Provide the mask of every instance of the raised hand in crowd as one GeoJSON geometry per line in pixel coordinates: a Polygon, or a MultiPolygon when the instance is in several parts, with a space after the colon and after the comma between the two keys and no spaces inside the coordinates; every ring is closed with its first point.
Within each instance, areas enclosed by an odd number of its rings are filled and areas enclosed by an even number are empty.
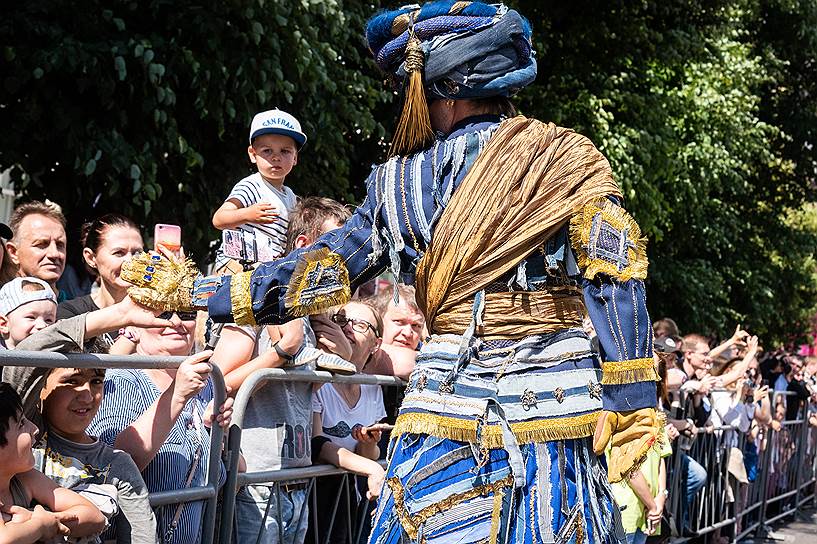
{"type": "Polygon", "coordinates": [[[761,402],[768,399],[769,388],[768,384],[761,387],[754,389],[752,394],[753,400],[756,403],[761,402]]]}
{"type": "Polygon", "coordinates": [[[332,321],[327,315],[317,315],[310,318],[311,324],[315,334],[319,347],[337,355],[346,360],[350,360],[352,356],[352,348],[351,344],[340,326],[332,321]]]}
{"type": "Polygon", "coordinates": [[[677,427],[673,423],[668,423],[665,427],[666,432],[668,437],[670,441],[673,441],[679,437],[680,433],[677,427]]]}
{"type": "Polygon", "coordinates": [[[727,350],[733,347],[737,347],[739,349],[745,347],[747,338],[749,337],[749,333],[746,330],[742,329],[740,324],[738,324],[732,336],[724,342],[711,350],[709,355],[713,359],[717,358],[720,355],[727,350]]]}

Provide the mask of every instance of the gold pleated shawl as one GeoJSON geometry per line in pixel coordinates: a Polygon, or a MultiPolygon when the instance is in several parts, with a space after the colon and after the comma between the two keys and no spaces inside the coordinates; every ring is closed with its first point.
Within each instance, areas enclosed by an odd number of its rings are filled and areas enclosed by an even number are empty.
{"type": "MultiPolygon", "coordinates": [[[[514,267],[523,259],[543,244],[563,226],[573,213],[592,200],[609,195],[620,196],[620,191],[612,176],[610,165],[589,139],[568,129],[519,116],[502,123],[452,196],[435,229],[428,250],[418,264],[416,273],[417,301],[424,312],[431,332],[437,334],[449,333],[462,334],[471,319],[473,296],[514,267]]],[[[529,293],[492,293],[485,298],[484,328],[492,337],[516,338],[578,325],[581,321],[582,305],[577,292],[569,293],[563,289],[555,292],[529,293]]],[[[485,336],[480,329],[476,335],[485,336]]]]}

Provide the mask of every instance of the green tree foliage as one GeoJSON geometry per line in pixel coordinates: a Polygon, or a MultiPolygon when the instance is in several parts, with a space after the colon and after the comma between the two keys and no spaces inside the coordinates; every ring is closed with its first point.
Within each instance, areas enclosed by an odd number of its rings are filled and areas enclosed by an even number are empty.
{"type": "MultiPolygon", "coordinates": [[[[609,158],[632,211],[650,239],[649,304],[654,317],[673,316],[685,330],[721,334],[739,322],[770,339],[792,339],[808,330],[817,297],[814,257],[817,233],[814,209],[803,205],[815,200],[817,105],[817,4],[811,0],[684,0],[679,2],[590,0],[569,2],[519,0],[512,3],[531,20],[539,62],[539,78],[515,100],[524,113],[587,133],[609,158]]],[[[382,159],[399,104],[369,60],[362,39],[363,22],[379,7],[355,2],[305,0],[282,2],[240,0],[201,7],[185,2],[86,1],[67,11],[54,2],[5,6],[0,21],[3,57],[0,103],[0,168],[11,167],[25,194],[59,201],[77,218],[90,215],[89,205],[128,212],[148,226],[157,221],[182,223],[186,244],[202,259],[216,234],[208,220],[233,183],[251,170],[245,153],[247,126],[255,111],[276,106],[295,112],[311,138],[289,183],[300,194],[322,194],[351,201],[362,196],[370,164],[382,159]]]]}
{"type": "Polygon", "coordinates": [[[281,2],[258,0],[238,0],[229,2],[107,1],[86,0],[72,5],[47,0],[39,3],[6,2],[0,21],[3,59],[0,148],[0,168],[14,167],[13,178],[28,197],[48,198],[63,204],[77,222],[102,210],[128,213],[148,227],[155,222],[181,223],[186,246],[200,259],[206,256],[209,242],[219,236],[208,220],[234,183],[252,171],[246,150],[250,120],[256,112],[276,107],[296,113],[310,139],[301,161],[289,182],[297,192],[351,199],[349,175],[352,166],[372,160],[356,153],[360,143],[383,136],[384,130],[372,113],[377,103],[387,97],[376,71],[370,67],[359,32],[372,8],[361,4],[324,1],[281,2]]]}
{"type": "Polygon", "coordinates": [[[654,317],[673,316],[685,330],[723,335],[736,321],[769,338],[788,339],[805,332],[817,298],[813,257],[817,230],[807,222],[792,219],[804,202],[812,200],[816,156],[810,146],[817,117],[814,106],[815,10],[813,2],[734,1],[536,3],[521,9],[531,12],[542,60],[538,84],[519,99],[524,112],[574,127],[591,137],[610,160],[631,209],[649,238],[650,274],[647,299],[654,317]],[[805,81],[809,94],[798,94],[805,81]]]}

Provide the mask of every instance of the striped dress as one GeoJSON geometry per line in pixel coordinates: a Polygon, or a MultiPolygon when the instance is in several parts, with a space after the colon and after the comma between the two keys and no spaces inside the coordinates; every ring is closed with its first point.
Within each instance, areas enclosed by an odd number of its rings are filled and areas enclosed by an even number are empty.
{"type": "MultiPolygon", "coordinates": [[[[191,469],[194,473],[189,487],[200,486],[206,484],[206,470],[209,460],[210,436],[202,421],[202,416],[207,405],[213,398],[213,384],[209,379],[204,389],[195,397],[189,400],[155,457],[141,473],[150,492],[184,489],[191,469]],[[194,464],[196,453],[200,452],[200,459],[194,464]]],[[[162,393],[143,370],[131,369],[113,369],[107,371],[104,386],[104,398],[99,411],[87,431],[113,446],[118,434],[132,423],[158,399],[162,393]]],[[[200,542],[204,501],[185,503],[171,542],[191,544],[200,542]]],[[[156,509],[157,530],[160,538],[164,537],[176,513],[177,505],[169,505],[156,509]]]]}

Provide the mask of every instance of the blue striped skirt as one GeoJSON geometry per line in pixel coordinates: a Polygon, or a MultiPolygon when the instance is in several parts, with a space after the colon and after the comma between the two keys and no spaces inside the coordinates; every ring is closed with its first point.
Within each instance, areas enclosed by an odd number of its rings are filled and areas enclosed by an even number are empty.
{"type": "Polygon", "coordinates": [[[573,329],[513,341],[483,342],[454,335],[437,336],[422,347],[390,443],[386,479],[373,522],[370,544],[425,543],[617,543],[624,537],[602,460],[593,453],[591,439],[601,405],[600,365],[583,330],[573,329]]]}

